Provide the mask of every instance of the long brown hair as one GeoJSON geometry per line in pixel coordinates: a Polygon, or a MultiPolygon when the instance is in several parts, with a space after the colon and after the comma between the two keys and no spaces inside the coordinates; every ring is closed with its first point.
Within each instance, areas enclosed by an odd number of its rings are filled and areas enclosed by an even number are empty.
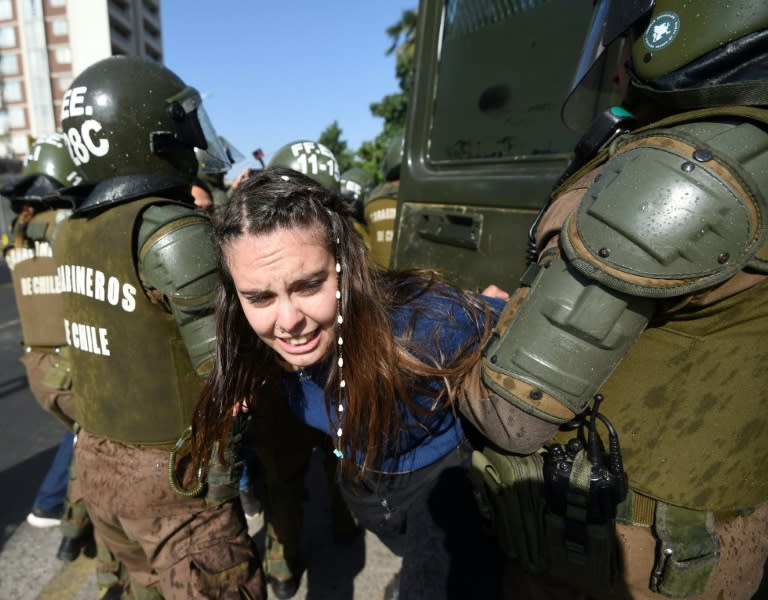
{"type": "MultiPolygon", "coordinates": [[[[488,308],[473,297],[447,285],[435,273],[422,271],[383,271],[368,260],[366,247],[349,222],[349,206],[342,197],[303,175],[289,169],[275,167],[262,170],[240,185],[214,223],[221,282],[216,301],[217,337],[214,366],[193,416],[193,446],[197,463],[205,461],[215,440],[225,441],[231,426],[233,407],[237,402],[260,403],[259,389],[275,389],[274,379],[282,376],[274,352],[256,336],[243,314],[225,256],[230,244],[244,235],[259,235],[296,227],[316,229],[341,266],[339,281],[344,360],[343,375],[346,382],[343,434],[339,442],[347,457],[358,457],[359,466],[354,459],[342,462],[349,473],[379,466],[387,449],[396,449],[404,423],[400,402],[413,414],[430,414],[453,405],[453,391],[480,356],[480,340],[489,332],[488,308]],[[477,324],[478,337],[467,342],[468,353],[460,349],[453,361],[441,356],[423,358],[410,342],[414,318],[398,337],[391,330],[389,311],[418,300],[428,289],[459,300],[477,324]],[[419,380],[438,377],[445,383],[430,407],[417,406],[411,396],[426,389],[419,380]]],[[[336,360],[330,360],[325,388],[326,408],[329,417],[339,389],[339,369],[336,360]]]]}

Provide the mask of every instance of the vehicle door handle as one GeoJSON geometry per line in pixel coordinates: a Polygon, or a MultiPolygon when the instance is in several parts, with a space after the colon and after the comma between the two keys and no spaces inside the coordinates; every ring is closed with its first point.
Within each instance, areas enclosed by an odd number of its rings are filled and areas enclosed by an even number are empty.
{"type": "Polygon", "coordinates": [[[420,222],[417,231],[422,238],[438,243],[476,250],[479,248],[483,218],[483,214],[471,213],[457,213],[433,209],[420,211],[420,222]]]}

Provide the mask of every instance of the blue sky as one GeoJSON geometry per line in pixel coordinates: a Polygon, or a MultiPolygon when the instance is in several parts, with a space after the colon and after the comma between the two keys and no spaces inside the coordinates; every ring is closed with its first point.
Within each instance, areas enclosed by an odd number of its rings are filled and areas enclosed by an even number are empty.
{"type": "Polygon", "coordinates": [[[204,105],[216,129],[248,158],[233,168],[233,175],[246,166],[256,166],[250,152],[262,147],[268,161],[272,153],[283,145],[298,139],[316,139],[326,126],[337,120],[350,147],[354,151],[363,141],[373,139],[382,129],[383,121],[370,113],[369,104],[397,91],[394,55],[384,55],[391,41],[385,30],[400,19],[403,10],[417,8],[417,0],[270,0],[167,0],[161,4],[164,63],[188,84],[194,86],[205,96],[204,105]]]}

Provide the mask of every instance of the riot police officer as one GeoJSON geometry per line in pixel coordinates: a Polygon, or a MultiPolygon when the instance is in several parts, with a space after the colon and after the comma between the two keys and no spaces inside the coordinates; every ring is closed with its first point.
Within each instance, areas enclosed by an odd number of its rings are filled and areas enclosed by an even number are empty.
{"type": "Polygon", "coordinates": [[[244,159],[243,155],[225,138],[220,136],[217,149],[223,149],[226,154],[226,160],[201,148],[195,148],[196,157],[198,162],[198,175],[193,186],[193,195],[197,206],[210,214],[227,202],[229,194],[229,187],[224,181],[225,176],[234,164],[244,159]]]}
{"type": "Polygon", "coordinates": [[[339,182],[341,185],[341,195],[348,198],[353,210],[352,215],[354,219],[355,228],[365,241],[366,245],[370,250],[370,245],[367,239],[368,235],[367,226],[365,219],[365,200],[373,186],[373,176],[359,167],[353,167],[342,172],[339,182]]]}
{"type": "Polygon", "coordinates": [[[352,218],[353,225],[355,229],[364,241],[366,246],[370,252],[371,246],[365,216],[365,201],[372,188],[373,177],[363,169],[358,167],[353,167],[340,174],[340,182],[341,194],[348,199],[353,209],[352,218]]]}
{"type": "Polygon", "coordinates": [[[373,177],[363,169],[359,167],[352,167],[340,174],[340,188],[342,195],[347,196],[356,202],[362,203],[372,187],[373,177]]]}
{"type": "Polygon", "coordinates": [[[80,184],[84,180],[73,163],[66,148],[66,138],[60,133],[36,140],[27,156],[21,178],[13,184],[3,189],[3,194],[10,198],[12,208],[17,215],[12,246],[5,249],[4,255],[11,272],[22,328],[25,351],[22,360],[26,368],[31,390],[41,407],[50,412],[71,430],[75,420],[69,373],[65,362],[66,346],[62,322],[60,291],[56,283],[56,270],[51,243],[58,225],[69,213],[69,204],[54,200],[55,193],[59,188],[80,184]]]}
{"type": "MultiPolygon", "coordinates": [[[[67,485],[76,485],[76,479],[70,483],[70,473],[76,477],[72,462],[74,434],[76,422],[67,347],[62,322],[62,304],[52,246],[59,224],[71,213],[69,204],[56,198],[55,193],[60,188],[82,184],[83,177],[70,157],[65,136],[59,132],[35,141],[26,158],[21,179],[3,189],[3,194],[10,198],[12,208],[18,216],[14,225],[14,244],[5,250],[5,259],[11,271],[16,301],[23,333],[24,354],[21,359],[25,367],[30,389],[41,407],[56,417],[66,427],[66,432],[52,463],[38,491],[32,511],[26,520],[35,526],[56,525],[60,523],[63,537],[56,555],[62,560],[73,561],[92,539],[90,522],[83,502],[68,502],[67,485]]],[[[117,587],[116,569],[99,568],[99,584],[102,588],[117,587]]],[[[112,565],[113,557],[107,557],[105,562],[112,565]]],[[[99,556],[107,552],[100,548],[99,556]]]]}
{"type": "Polygon", "coordinates": [[[524,577],[515,589],[554,597],[633,598],[750,598],[758,586],[768,550],[768,478],[763,470],[768,453],[763,416],[768,393],[762,373],[768,349],[767,257],[768,129],[766,53],[768,5],[754,0],[721,3],[605,0],[598,1],[575,86],[562,114],[569,123],[577,123],[618,85],[626,85],[624,106],[609,108],[593,121],[577,149],[577,157],[534,229],[534,262],[504,313],[484,354],[484,382],[514,406],[556,427],[579,415],[607,428],[613,447],[620,448],[629,489],[622,490],[621,462],[603,465],[598,445],[579,487],[576,465],[560,448],[557,465],[574,474],[568,482],[550,470],[554,487],[544,478],[548,511],[561,502],[563,511],[544,523],[539,541],[549,553],[537,575],[524,577]],[[603,582],[587,564],[602,542],[604,565],[615,559],[618,572],[605,569],[603,582]],[[610,526],[599,540],[590,533],[602,524],[610,526]],[[618,73],[605,60],[622,56],[618,73]],[[618,493],[603,494],[612,485],[618,493]]]}
{"type": "Polygon", "coordinates": [[[93,187],[87,195],[77,198],[73,214],[61,227],[54,248],[64,300],[64,330],[71,349],[72,371],[78,386],[76,408],[81,429],[76,449],[81,486],[97,536],[123,563],[130,574],[128,592],[136,596],[173,598],[266,597],[258,554],[235,502],[238,481],[230,468],[231,448],[213,456],[202,472],[191,472],[185,441],[192,411],[211,361],[211,340],[215,337],[211,303],[216,286],[214,251],[209,241],[210,219],[194,209],[189,187],[198,170],[194,147],[226,159],[204,111],[199,93],[168,69],[149,60],[113,56],[89,66],[73,81],[62,102],[62,123],[73,159],[93,187]]]}
{"type": "Polygon", "coordinates": [[[400,182],[400,167],[402,159],[404,138],[402,134],[398,134],[390,144],[382,161],[381,170],[383,177],[382,183],[372,189],[366,196],[364,200],[364,217],[367,224],[368,238],[371,259],[380,266],[385,268],[389,267],[391,257],[400,182]]]}

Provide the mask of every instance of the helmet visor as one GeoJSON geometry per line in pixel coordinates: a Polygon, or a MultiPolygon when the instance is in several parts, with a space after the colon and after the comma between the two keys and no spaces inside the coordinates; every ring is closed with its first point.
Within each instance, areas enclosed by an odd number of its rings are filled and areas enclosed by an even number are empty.
{"type": "Polygon", "coordinates": [[[204,151],[199,154],[202,159],[198,158],[200,167],[205,173],[212,174],[218,174],[228,171],[234,163],[230,154],[227,146],[217,134],[213,125],[204,108],[200,105],[197,109],[197,117],[207,146],[201,149],[204,151]]]}
{"type": "Polygon", "coordinates": [[[208,168],[206,172],[215,173],[228,170],[231,166],[226,149],[220,140],[202,104],[202,99],[198,91],[191,87],[186,87],[180,92],[167,100],[172,117],[177,124],[176,139],[183,144],[205,151],[208,168]]]}
{"type": "Polygon", "coordinates": [[[232,164],[245,160],[245,156],[233,145],[223,136],[219,136],[219,138],[226,150],[228,158],[232,164]]]}
{"type": "Polygon", "coordinates": [[[573,130],[582,131],[586,129],[596,114],[609,105],[621,103],[621,92],[618,83],[618,70],[624,68],[620,61],[623,55],[625,39],[624,35],[639,20],[652,11],[656,0],[597,0],[595,8],[570,91],[564,102],[561,115],[565,125],[573,130]]]}

